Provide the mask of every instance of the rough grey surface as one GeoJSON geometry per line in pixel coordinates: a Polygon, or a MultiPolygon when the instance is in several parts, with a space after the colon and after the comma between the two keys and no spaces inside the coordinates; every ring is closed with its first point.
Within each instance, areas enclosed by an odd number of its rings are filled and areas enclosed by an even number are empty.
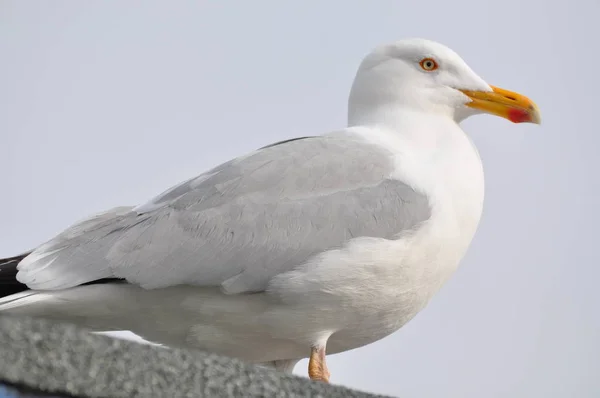
{"type": "Polygon", "coordinates": [[[54,393],[63,393],[81,397],[366,397],[376,396],[342,387],[319,383],[246,364],[240,361],[202,352],[163,348],[92,334],[73,326],[48,322],[43,320],[9,316],[0,316],[0,380],[10,383],[54,393]]]}

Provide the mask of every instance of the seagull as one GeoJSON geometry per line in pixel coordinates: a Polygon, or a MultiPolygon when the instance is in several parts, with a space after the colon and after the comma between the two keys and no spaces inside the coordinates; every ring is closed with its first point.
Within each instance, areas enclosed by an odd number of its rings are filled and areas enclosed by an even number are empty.
{"type": "Polygon", "coordinates": [[[34,316],[74,323],[97,332],[128,330],[150,341],[168,346],[200,349],[240,359],[290,373],[299,360],[309,357],[308,376],[314,380],[329,382],[326,355],[365,346],[397,331],[423,308],[456,270],[477,229],[484,201],[484,175],[478,151],[459,124],[470,116],[487,113],[518,123],[540,123],[540,110],[528,97],[487,84],[454,51],[439,43],[423,39],[406,39],[374,48],[360,64],[349,95],[347,127],[326,134],[292,139],[270,145],[231,160],[177,185],[141,205],[115,208],[84,219],[29,252],[0,261],[0,313],[34,316]]]}

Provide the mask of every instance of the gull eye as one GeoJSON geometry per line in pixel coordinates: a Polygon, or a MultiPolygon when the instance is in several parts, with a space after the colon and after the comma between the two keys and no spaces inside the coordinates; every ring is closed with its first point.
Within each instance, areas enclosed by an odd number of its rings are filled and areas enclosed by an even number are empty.
{"type": "Polygon", "coordinates": [[[434,59],[430,58],[424,58],[419,63],[422,69],[429,72],[438,69],[438,65],[436,61],[434,59]]]}

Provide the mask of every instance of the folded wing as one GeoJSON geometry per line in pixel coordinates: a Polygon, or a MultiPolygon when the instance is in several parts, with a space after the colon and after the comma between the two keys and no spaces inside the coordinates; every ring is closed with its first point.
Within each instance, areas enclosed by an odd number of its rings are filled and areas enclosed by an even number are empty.
{"type": "Polygon", "coordinates": [[[391,178],[394,166],[391,155],[386,150],[347,136],[323,136],[290,141],[264,148],[226,163],[170,189],[149,202],[135,208],[119,208],[99,215],[74,226],[37,249],[19,264],[18,280],[34,289],[62,289],[103,278],[118,277],[148,289],[183,284],[206,286],[222,286],[227,293],[255,292],[264,290],[272,278],[324,251],[341,247],[353,238],[365,236],[392,239],[429,218],[430,211],[427,199],[403,182],[391,178]]]}

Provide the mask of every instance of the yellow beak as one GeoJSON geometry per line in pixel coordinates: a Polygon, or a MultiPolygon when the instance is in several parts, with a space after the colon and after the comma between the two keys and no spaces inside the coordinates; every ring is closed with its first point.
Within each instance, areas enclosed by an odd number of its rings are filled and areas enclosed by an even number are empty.
{"type": "Polygon", "coordinates": [[[515,123],[523,123],[525,122],[539,124],[541,123],[541,117],[539,109],[533,101],[523,95],[493,86],[491,92],[460,90],[472,100],[467,106],[476,109],[505,118],[515,123]]]}

